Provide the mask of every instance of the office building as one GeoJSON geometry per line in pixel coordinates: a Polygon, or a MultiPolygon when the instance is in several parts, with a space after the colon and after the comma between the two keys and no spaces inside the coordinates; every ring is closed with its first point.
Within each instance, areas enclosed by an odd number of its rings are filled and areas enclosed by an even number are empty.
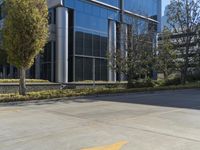
{"type": "MultiPolygon", "coordinates": [[[[155,32],[159,32],[161,29],[161,0],[48,0],[49,14],[49,26],[50,34],[49,41],[45,47],[44,52],[37,57],[33,66],[28,73],[29,78],[33,78],[46,79],[52,81],[63,83],[91,80],[102,81],[114,81],[118,80],[116,72],[109,67],[109,62],[107,54],[113,52],[113,50],[118,48],[120,38],[119,37],[120,32],[118,29],[118,25],[122,24],[126,27],[132,25],[130,22],[130,18],[139,22],[147,26],[155,26],[155,32]]],[[[14,74],[13,67],[3,70],[11,71],[11,76],[14,74]]]]}

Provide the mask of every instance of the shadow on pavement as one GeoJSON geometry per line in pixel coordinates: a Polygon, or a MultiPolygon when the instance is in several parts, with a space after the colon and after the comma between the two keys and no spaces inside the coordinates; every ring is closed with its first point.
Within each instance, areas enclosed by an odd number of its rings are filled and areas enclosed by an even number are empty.
{"type": "Polygon", "coordinates": [[[127,93],[129,94],[123,94],[115,96],[99,97],[93,98],[92,100],[104,101],[117,102],[124,103],[137,104],[148,105],[166,107],[184,108],[189,109],[195,109],[200,110],[200,90],[198,89],[194,89],[190,90],[186,90],[166,91],[159,91],[152,93],[137,93],[133,94],[127,93]]]}
{"type": "Polygon", "coordinates": [[[91,97],[90,95],[88,98],[84,97],[78,97],[72,98],[74,97],[69,98],[71,97],[63,98],[52,99],[46,100],[40,100],[24,101],[11,102],[5,103],[0,103],[0,107],[12,107],[19,106],[19,107],[34,105],[52,105],[60,103],[66,104],[69,103],[88,103],[97,102],[97,100],[89,99],[89,97],[91,97]]]}

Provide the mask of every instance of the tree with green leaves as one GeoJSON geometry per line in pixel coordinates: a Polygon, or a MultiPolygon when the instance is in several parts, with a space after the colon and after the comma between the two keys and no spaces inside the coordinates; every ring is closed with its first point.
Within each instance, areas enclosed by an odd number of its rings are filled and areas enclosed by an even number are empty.
{"type": "Polygon", "coordinates": [[[167,15],[168,19],[168,23],[171,27],[174,34],[178,36],[179,34],[179,38],[175,38],[174,42],[176,46],[176,50],[178,50],[179,58],[179,63],[181,75],[181,80],[182,84],[185,84],[187,78],[188,72],[188,70],[190,66],[190,61],[191,55],[194,55],[194,51],[193,47],[196,36],[199,29],[200,19],[200,0],[171,0],[171,2],[169,6],[168,7],[168,11],[167,15]]]}
{"type": "Polygon", "coordinates": [[[176,69],[176,52],[173,48],[173,43],[171,41],[171,35],[172,35],[169,29],[165,27],[159,37],[161,39],[158,45],[157,51],[156,62],[155,66],[156,66],[157,71],[158,71],[164,74],[164,79],[167,80],[169,75],[175,71],[176,69]]]}
{"type": "Polygon", "coordinates": [[[3,46],[7,53],[8,57],[8,62],[13,65],[17,67],[20,71],[20,78],[19,95],[26,95],[26,70],[32,66],[34,62],[34,58],[41,52],[47,41],[48,37],[48,8],[46,0],[5,0],[5,7],[6,15],[3,30],[3,46]]]}

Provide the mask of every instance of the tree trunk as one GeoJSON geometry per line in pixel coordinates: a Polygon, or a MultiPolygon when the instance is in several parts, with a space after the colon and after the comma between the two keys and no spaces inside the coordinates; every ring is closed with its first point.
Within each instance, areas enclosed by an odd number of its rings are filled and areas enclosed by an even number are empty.
{"type": "Polygon", "coordinates": [[[187,72],[189,64],[189,57],[188,50],[189,52],[189,47],[187,47],[186,50],[185,63],[182,70],[181,75],[181,83],[184,84],[186,83],[187,77],[188,72],[187,72]]]}
{"type": "Polygon", "coordinates": [[[7,66],[3,65],[3,79],[7,78],[6,77],[6,67],[7,66]]]}
{"type": "Polygon", "coordinates": [[[164,72],[164,80],[167,80],[168,78],[168,73],[166,72],[164,72]]]}
{"type": "MultiPolygon", "coordinates": [[[[132,88],[132,83],[133,85],[132,81],[132,77],[131,74],[128,74],[127,77],[128,84],[127,82],[127,88],[132,88]]],[[[129,73],[130,73],[130,72],[129,71],[129,73]]]]}
{"type": "Polygon", "coordinates": [[[181,75],[181,83],[184,84],[186,83],[188,70],[189,62],[189,52],[190,48],[189,43],[190,45],[191,40],[188,40],[188,36],[189,36],[187,32],[187,39],[186,43],[187,41],[186,45],[187,43],[186,47],[186,51],[185,58],[184,57],[185,61],[181,75]]]}
{"type": "Polygon", "coordinates": [[[25,96],[26,94],[26,70],[24,68],[20,68],[20,75],[19,88],[19,94],[25,96]]]}
{"type": "Polygon", "coordinates": [[[185,71],[185,67],[184,69],[181,73],[181,84],[185,84],[186,83],[187,71],[185,71]]]}
{"type": "Polygon", "coordinates": [[[148,76],[146,72],[145,75],[145,80],[148,79],[148,76]]]}

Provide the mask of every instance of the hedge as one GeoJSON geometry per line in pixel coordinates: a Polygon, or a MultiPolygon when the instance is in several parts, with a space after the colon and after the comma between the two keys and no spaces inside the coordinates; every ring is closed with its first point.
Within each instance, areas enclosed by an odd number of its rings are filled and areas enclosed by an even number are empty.
{"type": "MultiPolygon", "coordinates": [[[[45,83],[50,81],[47,80],[33,79],[32,79],[26,79],[26,82],[31,83],[45,83]]],[[[0,79],[0,83],[18,83],[19,81],[19,79],[0,79]]]]}
{"type": "Polygon", "coordinates": [[[198,82],[196,83],[194,83],[185,85],[169,86],[157,87],[139,88],[125,89],[127,88],[95,88],[79,89],[75,89],[57,90],[42,91],[36,92],[31,92],[26,95],[27,96],[22,96],[18,94],[0,94],[0,102],[8,102],[23,101],[36,100],[49,99],[67,97],[76,97],[80,96],[97,95],[107,94],[126,93],[131,93],[140,92],[153,91],[170,90],[187,89],[200,88],[200,83],[198,82]]]}

